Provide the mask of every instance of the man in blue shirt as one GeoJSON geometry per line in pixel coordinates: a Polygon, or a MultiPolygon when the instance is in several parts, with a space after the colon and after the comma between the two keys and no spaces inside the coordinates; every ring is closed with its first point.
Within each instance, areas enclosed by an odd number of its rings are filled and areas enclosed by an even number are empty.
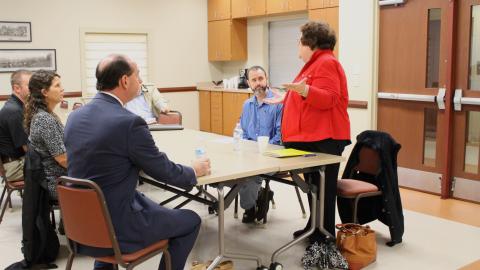
{"type": "MultiPolygon", "coordinates": [[[[249,140],[257,141],[257,136],[269,136],[269,144],[280,144],[281,140],[281,135],[280,131],[282,114],[282,104],[268,104],[263,102],[264,99],[274,97],[271,91],[268,87],[268,82],[265,70],[259,66],[253,66],[248,69],[247,74],[248,85],[255,95],[244,102],[240,123],[243,130],[243,138],[249,140]]],[[[256,217],[256,203],[258,196],[258,192],[261,186],[262,179],[258,177],[254,178],[246,182],[240,191],[240,204],[243,209],[246,209],[242,219],[242,223],[250,223],[254,221],[256,217]]]]}
{"type": "Polygon", "coordinates": [[[131,112],[143,118],[147,123],[147,124],[156,123],[160,113],[168,113],[169,111],[167,102],[153,84],[147,84],[143,83],[141,87],[138,94],[134,99],[130,101],[125,104],[125,108],[131,112]]]}

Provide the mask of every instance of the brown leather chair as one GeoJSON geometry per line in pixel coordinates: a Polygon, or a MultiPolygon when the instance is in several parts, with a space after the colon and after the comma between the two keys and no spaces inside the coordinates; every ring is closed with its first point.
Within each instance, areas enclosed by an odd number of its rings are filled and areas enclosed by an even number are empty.
{"type": "Polygon", "coordinates": [[[5,186],[4,187],[0,200],[0,207],[6,194],[5,202],[2,208],[2,211],[0,215],[0,223],[2,222],[5,211],[8,203],[11,209],[12,207],[11,198],[11,194],[12,192],[17,190],[19,191],[21,196],[23,196],[22,192],[24,188],[24,183],[23,179],[14,180],[10,181],[7,181],[6,176],[6,172],[3,163],[0,158],[0,177],[5,186]]]}
{"type": "Polygon", "coordinates": [[[65,232],[68,242],[68,246],[70,253],[67,264],[66,269],[71,269],[74,258],[76,254],[76,243],[93,247],[113,249],[114,256],[101,257],[95,258],[96,260],[122,266],[127,269],[131,269],[158,254],[163,253],[166,269],[171,270],[171,259],[168,250],[168,240],[162,240],[136,252],[128,254],[122,254],[119,247],[109,213],[106,204],[103,193],[97,184],[89,180],[77,179],[63,176],[58,179],[57,189],[59,204],[62,212],[65,232]],[[82,207],[77,206],[81,201],[82,207]]]}
{"type": "Polygon", "coordinates": [[[68,109],[68,101],[66,100],[62,100],[60,103],[60,108],[64,109],[68,109]]]}
{"type": "Polygon", "coordinates": [[[171,111],[167,113],[161,113],[158,118],[157,121],[159,124],[175,124],[182,125],[182,114],[178,111],[171,111]]]}
{"type": "Polygon", "coordinates": [[[83,103],[79,102],[75,102],[72,107],[72,110],[75,110],[83,106],[83,103]]]}
{"type": "MultiPolygon", "coordinates": [[[[337,185],[337,196],[349,199],[353,199],[353,223],[358,223],[357,210],[358,203],[361,198],[383,195],[377,186],[371,183],[354,179],[339,179],[337,185]]],[[[360,149],[359,156],[359,162],[352,171],[350,178],[353,178],[353,173],[361,173],[371,175],[374,179],[380,172],[380,158],[378,152],[365,146],[360,149]]]]}

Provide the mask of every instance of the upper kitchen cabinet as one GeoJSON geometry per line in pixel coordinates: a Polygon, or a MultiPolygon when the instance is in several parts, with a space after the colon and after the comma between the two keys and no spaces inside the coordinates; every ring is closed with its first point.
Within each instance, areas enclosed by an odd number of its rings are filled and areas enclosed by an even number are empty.
{"type": "Polygon", "coordinates": [[[290,12],[299,11],[303,11],[307,9],[307,0],[267,0],[266,3],[267,14],[274,14],[290,12]]]}
{"type": "Polygon", "coordinates": [[[209,61],[228,61],[247,60],[247,23],[246,19],[235,19],[233,20],[228,20],[212,21],[208,22],[208,55],[209,61]]]}
{"type": "Polygon", "coordinates": [[[339,5],[339,0],[308,0],[308,8],[310,9],[314,9],[330,7],[338,7],[339,5]]]}
{"type": "Polygon", "coordinates": [[[241,18],[257,16],[261,16],[266,14],[266,0],[232,0],[231,4],[232,8],[232,18],[241,18]]]}
{"type": "Polygon", "coordinates": [[[332,8],[310,9],[309,12],[309,19],[312,20],[322,21],[328,23],[333,30],[335,31],[337,39],[337,41],[334,52],[335,56],[338,57],[339,47],[340,42],[339,41],[339,8],[337,7],[330,7],[332,8]]]}
{"type": "Polygon", "coordinates": [[[208,21],[212,21],[230,19],[231,17],[231,0],[208,0],[208,21]]]}

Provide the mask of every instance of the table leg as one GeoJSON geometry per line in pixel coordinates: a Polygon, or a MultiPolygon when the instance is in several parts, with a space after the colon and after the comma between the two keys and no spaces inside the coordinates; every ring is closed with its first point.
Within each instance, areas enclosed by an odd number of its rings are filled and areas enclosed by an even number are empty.
{"type": "Polygon", "coordinates": [[[324,211],[325,191],[325,180],[326,182],[325,175],[325,167],[320,168],[320,187],[318,200],[319,210],[319,221],[317,225],[317,226],[322,233],[326,236],[333,238],[333,235],[324,228],[324,211]]]}
{"type": "Polygon", "coordinates": [[[323,233],[327,236],[332,237],[332,236],[324,227],[324,219],[323,215],[324,211],[325,184],[325,166],[321,166],[319,170],[320,174],[319,192],[319,196],[317,199],[316,189],[314,185],[310,185],[309,191],[312,196],[312,202],[310,206],[310,212],[311,218],[310,229],[292,241],[291,241],[278,249],[272,254],[271,261],[272,264],[277,262],[277,259],[279,255],[301,241],[306,238],[314,232],[315,228],[317,228],[323,233]],[[319,222],[317,222],[317,214],[319,215],[318,218],[319,222]],[[318,211],[316,210],[318,206],[318,211]]]}
{"type": "Polygon", "coordinates": [[[312,202],[310,207],[311,211],[311,218],[310,229],[306,232],[301,235],[278,249],[272,254],[271,261],[273,263],[277,261],[277,257],[282,253],[303,240],[313,233],[316,227],[315,221],[317,220],[316,213],[318,212],[316,211],[317,205],[317,197],[316,192],[311,192],[312,198],[312,202]]]}
{"type": "Polygon", "coordinates": [[[219,184],[217,187],[218,193],[218,239],[219,253],[207,269],[208,270],[212,270],[220,263],[223,258],[237,259],[257,261],[257,267],[261,266],[261,258],[257,256],[253,255],[233,253],[226,253],[225,250],[224,227],[224,196],[223,185],[219,184]]]}

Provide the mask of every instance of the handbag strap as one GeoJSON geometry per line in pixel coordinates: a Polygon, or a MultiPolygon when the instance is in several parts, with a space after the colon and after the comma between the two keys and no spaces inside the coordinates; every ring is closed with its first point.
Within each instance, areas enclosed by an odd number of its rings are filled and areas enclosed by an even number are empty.
{"type": "Polygon", "coordinates": [[[346,223],[344,224],[337,224],[336,227],[338,230],[348,235],[352,235],[361,234],[365,235],[374,231],[370,229],[371,228],[367,225],[364,226],[359,224],[351,223],[346,223]]]}

